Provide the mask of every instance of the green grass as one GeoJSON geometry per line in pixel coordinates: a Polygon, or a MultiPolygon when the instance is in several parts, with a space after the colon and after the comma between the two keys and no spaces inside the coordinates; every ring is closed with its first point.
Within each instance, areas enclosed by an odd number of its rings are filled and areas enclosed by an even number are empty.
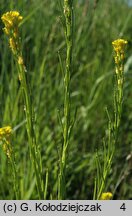
{"type": "MultiPolygon", "coordinates": [[[[132,165],[132,77],[131,34],[132,10],[122,1],[108,0],[110,1],[100,0],[95,5],[96,1],[80,1],[74,0],[74,7],[73,56],[70,86],[70,94],[71,102],[70,115],[71,121],[76,119],[72,131],[68,148],[65,179],[66,181],[66,199],[93,199],[94,185],[97,167],[96,162],[96,156],[97,150],[103,158],[103,141],[108,123],[108,118],[105,110],[106,106],[111,116],[113,114],[113,105],[114,71],[115,67],[111,42],[120,37],[128,40],[125,63],[125,72],[124,95],[122,115],[120,127],[118,143],[116,147],[112,165],[104,191],[111,191],[114,195],[113,199],[132,199],[132,177],[131,173],[132,165]]],[[[36,0],[23,0],[16,3],[12,0],[8,1],[1,0],[1,4],[0,15],[11,10],[18,10],[24,18],[20,28],[24,58],[28,73],[28,77],[32,92],[33,100],[36,142],[41,146],[43,180],[48,179],[46,199],[58,199],[58,176],[60,172],[60,161],[63,144],[63,135],[62,126],[59,122],[64,120],[64,96],[65,92],[63,78],[63,73],[65,72],[66,46],[64,29],[65,23],[65,18],[63,14],[63,1],[36,0]]],[[[17,67],[9,48],[7,38],[2,31],[3,25],[0,21],[0,127],[11,125],[14,130],[12,141],[13,148],[15,152],[15,159],[18,172],[20,193],[20,199],[39,199],[35,179],[29,148],[23,100],[17,71],[17,67]]],[[[15,198],[11,165],[0,147],[0,199],[13,199],[15,198]]]]}

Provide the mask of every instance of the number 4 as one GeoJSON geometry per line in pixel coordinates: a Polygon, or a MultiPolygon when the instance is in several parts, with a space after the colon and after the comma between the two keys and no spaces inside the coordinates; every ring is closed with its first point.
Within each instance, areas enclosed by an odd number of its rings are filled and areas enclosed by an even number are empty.
{"type": "Polygon", "coordinates": [[[121,209],[124,211],[126,210],[125,203],[123,203],[120,208],[121,209]]]}

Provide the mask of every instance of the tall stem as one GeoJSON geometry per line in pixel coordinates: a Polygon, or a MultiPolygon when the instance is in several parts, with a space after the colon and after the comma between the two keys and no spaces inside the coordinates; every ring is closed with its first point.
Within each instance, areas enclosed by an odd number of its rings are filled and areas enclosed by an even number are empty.
{"type": "Polygon", "coordinates": [[[104,166],[104,170],[100,169],[99,164],[98,165],[97,169],[99,174],[98,175],[97,177],[98,181],[98,185],[95,185],[97,189],[97,199],[100,199],[102,193],[105,188],[106,184],[106,180],[107,180],[110,169],[112,165],[113,159],[115,153],[115,149],[117,145],[118,141],[118,135],[120,127],[120,123],[122,114],[123,96],[124,75],[124,61],[125,47],[127,43],[128,42],[122,39],[118,39],[112,42],[112,43],[115,53],[115,58],[114,56],[115,62],[115,66],[116,64],[115,71],[115,78],[114,97],[114,117],[112,122],[110,119],[108,111],[109,122],[108,133],[110,135],[106,135],[106,138],[104,148],[104,162],[103,160],[104,166]]]}
{"type": "Polygon", "coordinates": [[[70,110],[70,83],[72,68],[72,58],[73,36],[73,13],[72,9],[73,5],[73,0],[64,0],[64,13],[66,26],[65,31],[66,44],[67,48],[66,59],[66,69],[64,79],[64,118],[63,137],[64,139],[62,153],[60,169],[60,174],[59,179],[60,177],[59,186],[59,196],[58,194],[59,199],[65,199],[66,193],[66,182],[65,180],[66,168],[67,152],[69,144],[69,137],[71,121],[70,110]]]}
{"type": "Polygon", "coordinates": [[[34,112],[32,103],[32,99],[29,85],[27,79],[26,73],[26,69],[24,65],[22,55],[18,55],[18,61],[17,59],[19,71],[19,75],[23,91],[23,96],[25,105],[25,109],[27,124],[27,131],[29,143],[30,150],[30,154],[34,169],[36,180],[37,187],[40,200],[41,198],[42,200],[44,196],[43,189],[42,177],[41,168],[41,163],[39,151],[36,141],[35,131],[34,126],[34,112]]]}

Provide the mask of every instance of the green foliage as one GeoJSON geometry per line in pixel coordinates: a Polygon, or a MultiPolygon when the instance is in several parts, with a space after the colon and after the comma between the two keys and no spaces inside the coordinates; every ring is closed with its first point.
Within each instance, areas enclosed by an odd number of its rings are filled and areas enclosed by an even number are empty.
{"type": "MultiPolygon", "coordinates": [[[[67,154],[66,181],[67,199],[93,199],[94,183],[96,175],[96,155],[97,151],[103,158],[103,144],[102,140],[105,134],[108,123],[108,118],[104,109],[107,107],[109,114],[113,115],[114,64],[111,41],[121,37],[128,40],[128,45],[125,66],[124,95],[120,127],[118,144],[115,148],[115,153],[112,165],[106,186],[107,191],[111,191],[114,195],[114,199],[132,199],[132,190],[131,186],[132,182],[131,174],[132,154],[132,82],[131,71],[132,67],[131,44],[131,33],[132,11],[123,1],[108,0],[88,1],[74,1],[73,57],[70,87],[71,97],[71,119],[76,119],[70,138],[70,143],[67,154]]],[[[7,11],[14,10],[18,10],[24,18],[21,27],[21,34],[24,60],[27,67],[29,81],[32,91],[33,100],[35,127],[36,141],[41,147],[43,180],[46,182],[47,195],[46,199],[57,199],[58,177],[60,171],[59,166],[63,142],[63,133],[60,119],[63,120],[64,89],[63,74],[65,68],[66,50],[65,36],[63,27],[65,23],[63,12],[63,1],[35,0],[8,1],[1,0],[1,15],[7,11]]],[[[28,143],[26,128],[23,99],[17,72],[17,68],[8,45],[7,39],[2,31],[2,22],[0,22],[0,105],[0,127],[11,125],[14,130],[12,143],[15,153],[15,160],[19,178],[20,199],[39,199],[38,195],[33,170],[28,143]]],[[[13,189],[13,180],[11,177],[11,167],[0,147],[0,199],[14,199],[15,195],[13,189]]]]}

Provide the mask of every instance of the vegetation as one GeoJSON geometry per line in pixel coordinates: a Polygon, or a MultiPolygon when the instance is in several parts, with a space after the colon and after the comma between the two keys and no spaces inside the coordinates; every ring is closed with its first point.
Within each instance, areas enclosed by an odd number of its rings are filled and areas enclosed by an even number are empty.
{"type": "Polygon", "coordinates": [[[55,1],[43,0],[23,0],[16,3],[12,0],[8,1],[1,0],[1,15],[5,14],[0,23],[1,30],[0,43],[0,137],[0,199],[116,199],[132,199],[132,173],[132,83],[131,72],[132,67],[131,44],[131,32],[132,10],[124,1],[106,0],[61,0],[55,1]],[[15,11],[6,15],[7,11],[15,11]],[[121,37],[125,40],[115,40],[121,37]],[[10,20],[10,25],[6,20],[10,20]]]}

